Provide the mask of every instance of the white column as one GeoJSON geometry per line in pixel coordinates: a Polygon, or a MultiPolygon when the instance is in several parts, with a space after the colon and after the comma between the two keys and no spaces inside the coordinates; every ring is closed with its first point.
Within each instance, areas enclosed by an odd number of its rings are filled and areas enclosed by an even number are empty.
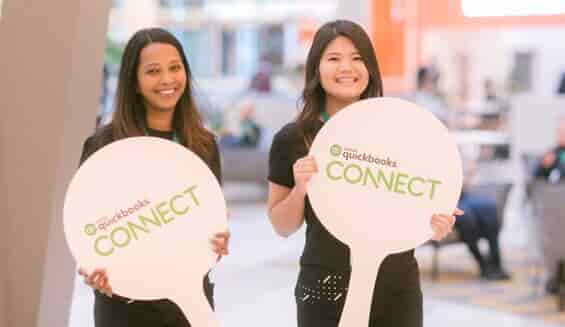
{"type": "Polygon", "coordinates": [[[110,0],[60,0],[56,1],[34,0],[4,0],[2,19],[0,23],[0,39],[3,45],[0,54],[0,106],[2,113],[0,124],[0,208],[2,212],[2,224],[0,231],[2,262],[0,270],[6,276],[0,276],[0,293],[5,302],[0,302],[0,326],[46,326],[67,327],[76,267],[65,242],[62,223],[62,209],[65,190],[77,167],[83,140],[93,131],[102,74],[103,55],[110,0]]]}

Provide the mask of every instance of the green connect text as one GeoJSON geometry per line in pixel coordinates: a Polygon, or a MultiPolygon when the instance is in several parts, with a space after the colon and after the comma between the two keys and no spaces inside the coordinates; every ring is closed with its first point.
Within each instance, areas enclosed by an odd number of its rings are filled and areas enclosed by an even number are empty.
{"type": "Polygon", "coordinates": [[[436,193],[437,186],[443,184],[439,180],[410,175],[405,173],[392,171],[384,171],[383,169],[372,167],[363,167],[359,165],[351,163],[346,163],[336,160],[328,163],[325,170],[326,176],[331,180],[336,182],[341,181],[351,184],[359,184],[365,186],[371,186],[378,189],[382,186],[388,191],[415,197],[427,196],[432,201],[436,193]]]}
{"type": "Polygon", "coordinates": [[[166,200],[158,203],[150,208],[150,213],[144,213],[140,214],[135,218],[129,220],[115,227],[107,234],[101,235],[96,238],[93,245],[96,253],[101,256],[111,256],[117,248],[123,248],[128,246],[133,240],[137,240],[143,235],[149,234],[156,228],[161,228],[186,214],[195,206],[200,206],[200,202],[195,192],[196,186],[192,186],[166,200]]]}

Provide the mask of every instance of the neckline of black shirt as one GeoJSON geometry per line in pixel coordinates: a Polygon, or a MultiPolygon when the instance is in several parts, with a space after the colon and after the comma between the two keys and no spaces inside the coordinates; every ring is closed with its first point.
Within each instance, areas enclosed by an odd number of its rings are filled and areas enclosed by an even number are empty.
{"type": "Polygon", "coordinates": [[[174,130],[166,131],[158,130],[147,127],[147,129],[146,129],[149,136],[151,136],[169,139],[169,140],[173,139],[174,133],[175,133],[174,130]]]}

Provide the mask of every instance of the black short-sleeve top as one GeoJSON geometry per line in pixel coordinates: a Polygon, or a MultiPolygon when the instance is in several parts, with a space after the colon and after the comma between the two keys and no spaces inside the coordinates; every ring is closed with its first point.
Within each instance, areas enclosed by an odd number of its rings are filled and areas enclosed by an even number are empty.
{"type": "MultiPolygon", "coordinates": [[[[315,266],[338,272],[346,272],[350,271],[349,247],[330,234],[316,216],[311,206],[307,195],[305,201],[304,215],[306,226],[306,243],[300,261],[301,266],[315,266]]],[[[270,150],[269,163],[269,173],[268,178],[270,182],[289,188],[294,187],[293,165],[296,160],[307,155],[307,151],[297,126],[295,122],[285,125],[275,136],[270,150]]],[[[401,253],[389,255],[380,267],[382,272],[389,275],[401,273],[409,266],[414,266],[415,262],[413,255],[413,250],[401,253]]],[[[316,134],[324,124],[320,121],[314,128],[316,134]]]]}

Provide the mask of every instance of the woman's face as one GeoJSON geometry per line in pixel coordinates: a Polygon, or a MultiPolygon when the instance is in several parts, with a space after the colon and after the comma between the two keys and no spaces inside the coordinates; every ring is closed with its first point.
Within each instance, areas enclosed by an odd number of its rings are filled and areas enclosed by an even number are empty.
{"type": "Polygon", "coordinates": [[[327,97],[340,101],[351,102],[357,101],[368,85],[369,81],[369,74],[362,58],[358,50],[348,37],[339,36],[329,43],[322,55],[319,68],[321,83],[327,97]]]}
{"type": "Polygon", "coordinates": [[[180,54],[175,47],[169,44],[161,43],[152,43],[142,49],[140,56],[140,61],[137,71],[138,89],[138,93],[142,95],[146,110],[151,111],[166,112],[173,111],[177,103],[185,89],[187,76],[180,54]]]}

